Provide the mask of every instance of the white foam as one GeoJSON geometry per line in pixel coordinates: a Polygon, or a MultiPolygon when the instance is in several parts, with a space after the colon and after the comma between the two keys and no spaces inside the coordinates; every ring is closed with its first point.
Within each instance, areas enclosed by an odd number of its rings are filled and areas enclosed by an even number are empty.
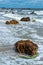
{"type": "Polygon", "coordinates": [[[9,14],[5,14],[2,16],[13,18],[19,20],[21,19],[21,16],[17,14],[7,13],[9,14]]]}
{"type": "Polygon", "coordinates": [[[35,20],[41,23],[43,23],[43,19],[37,19],[35,20]]]}
{"type": "Polygon", "coordinates": [[[7,22],[4,20],[0,20],[0,22],[7,22]]]}
{"type": "Polygon", "coordinates": [[[8,27],[2,27],[1,25],[0,30],[0,31],[7,32],[12,32],[8,29],[6,28],[8,27]]]}
{"type": "Polygon", "coordinates": [[[43,15],[43,11],[35,11],[35,13],[37,13],[39,15],[43,15]]]}
{"type": "Polygon", "coordinates": [[[36,34],[32,34],[31,37],[34,38],[39,39],[43,39],[43,37],[40,36],[36,34]]]}
{"type": "Polygon", "coordinates": [[[0,12],[0,14],[5,14],[5,12],[0,12]]]}

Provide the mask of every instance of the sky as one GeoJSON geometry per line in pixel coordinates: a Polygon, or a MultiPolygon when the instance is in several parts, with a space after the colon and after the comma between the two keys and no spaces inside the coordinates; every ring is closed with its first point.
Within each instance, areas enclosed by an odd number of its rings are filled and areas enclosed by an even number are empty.
{"type": "Polygon", "coordinates": [[[0,7],[11,8],[43,8],[43,0],[0,0],[0,7]]]}

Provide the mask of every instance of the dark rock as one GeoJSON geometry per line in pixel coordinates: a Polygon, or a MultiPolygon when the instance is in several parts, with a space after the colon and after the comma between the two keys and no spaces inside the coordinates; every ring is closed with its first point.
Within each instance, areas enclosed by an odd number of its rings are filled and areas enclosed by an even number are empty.
{"type": "Polygon", "coordinates": [[[24,17],[20,20],[23,21],[30,21],[30,18],[28,17],[24,18],[24,17]]]}
{"type": "Polygon", "coordinates": [[[13,14],[14,14],[13,10],[12,13],[13,14]]]}
{"type": "Polygon", "coordinates": [[[15,20],[9,20],[11,21],[6,21],[5,25],[6,24],[18,24],[19,22],[15,20]]]}
{"type": "Polygon", "coordinates": [[[35,15],[37,14],[33,11],[29,14],[35,14],[35,15]]]}
{"type": "Polygon", "coordinates": [[[14,46],[15,50],[20,53],[22,54],[26,54],[32,56],[36,54],[37,52],[38,47],[37,44],[36,44],[29,40],[21,40],[17,42],[14,44],[14,46]]]}

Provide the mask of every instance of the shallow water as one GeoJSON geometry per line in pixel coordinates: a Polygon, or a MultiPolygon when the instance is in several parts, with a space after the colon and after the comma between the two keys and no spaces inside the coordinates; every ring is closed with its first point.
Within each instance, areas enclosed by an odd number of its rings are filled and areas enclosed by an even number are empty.
{"type": "MultiPolygon", "coordinates": [[[[43,22],[40,21],[37,21],[41,19],[43,21],[41,18],[41,17],[43,18],[43,16],[40,15],[40,19],[39,19],[39,16],[38,15],[26,15],[26,16],[30,16],[31,20],[30,22],[22,22],[22,21],[20,21],[20,19],[21,17],[25,16],[25,14],[22,15],[21,14],[18,14],[18,12],[16,13],[16,15],[11,13],[11,12],[10,15],[13,15],[13,17],[8,15],[9,13],[6,13],[4,12],[4,14],[2,14],[2,15],[0,14],[1,16],[0,16],[0,48],[1,50],[0,50],[0,63],[1,65],[43,65],[43,22]],[[21,40],[21,39],[29,39],[31,40],[34,42],[38,45],[38,53],[39,53],[39,56],[33,59],[28,59],[27,61],[26,59],[19,58],[19,56],[18,56],[19,54],[15,52],[13,49],[13,46],[15,42],[17,42],[18,40],[21,40]],[[7,25],[5,24],[6,20],[17,19],[19,21],[19,24],[16,25],[7,25]],[[36,21],[35,22],[32,22],[32,19],[35,19],[36,21]],[[7,15],[6,15],[7,14],[7,15]],[[15,17],[14,16],[15,16],[15,17]],[[11,18],[12,17],[12,18],[11,18]],[[38,20],[37,19],[38,19],[38,20]]],[[[27,13],[27,11],[25,11],[27,13]]],[[[17,10],[18,11],[18,10],[17,10]]],[[[19,12],[20,12],[20,11],[19,12]]],[[[29,12],[29,11],[28,11],[29,12]]]]}

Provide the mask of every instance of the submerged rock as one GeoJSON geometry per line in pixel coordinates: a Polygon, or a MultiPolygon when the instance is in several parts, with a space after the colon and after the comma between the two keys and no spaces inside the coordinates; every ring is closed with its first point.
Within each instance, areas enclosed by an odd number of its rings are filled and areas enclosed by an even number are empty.
{"type": "Polygon", "coordinates": [[[38,15],[33,11],[29,14],[33,14],[38,15]]]}
{"type": "Polygon", "coordinates": [[[35,18],[34,20],[33,18],[32,22],[36,22],[35,18]]]}
{"type": "Polygon", "coordinates": [[[5,25],[6,24],[18,24],[19,22],[15,20],[9,20],[11,21],[6,21],[5,25]]]}
{"type": "Polygon", "coordinates": [[[17,42],[16,42],[14,46],[15,50],[20,53],[25,54],[32,56],[36,54],[37,52],[38,47],[37,44],[36,44],[29,40],[21,40],[17,42]]]}
{"type": "Polygon", "coordinates": [[[21,18],[21,21],[30,21],[30,18],[29,17],[23,18],[25,17],[21,18]]]}

